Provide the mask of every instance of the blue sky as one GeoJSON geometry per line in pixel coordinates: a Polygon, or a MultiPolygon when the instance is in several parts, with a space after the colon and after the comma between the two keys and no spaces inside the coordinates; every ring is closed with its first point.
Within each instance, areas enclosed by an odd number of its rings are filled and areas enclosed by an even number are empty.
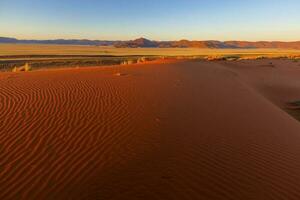
{"type": "Polygon", "coordinates": [[[137,38],[141,36],[157,40],[176,40],[180,39],[203,40],[248,40],[252,41],[265,40],[278,40],[293,41],[300,40],[300,0],[0,0],[0,36],[7,36],[20,38],[33,39],[74,38],[125,40],[137,38]]]}

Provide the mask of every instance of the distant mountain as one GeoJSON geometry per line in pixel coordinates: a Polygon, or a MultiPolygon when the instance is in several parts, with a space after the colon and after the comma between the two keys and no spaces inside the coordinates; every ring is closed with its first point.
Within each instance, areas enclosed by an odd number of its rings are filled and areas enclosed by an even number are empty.
{"type": "Polygon", "coordinates": [[[78,40],[74,39],[70,40],[61,39],[53,40],[19,40],[15,38],[0,37],[0,43],[28,44],[46,44],[69,45],[84,45],[107,46],[114,46],[118,48],[205,48],[218,49],[241,48],[272,48],[295,49],[300,49],[300,41],[294,42],[284,42],[276,41],[272,42],[262,41],[257,42],[239,41],[226,41],[224,42],[211,40],[207,41],[191,41],[187,40],[173,41],[154,41],[143,38],[135,39],[137,40],[123,41],[96,40],[78,40]]]}
{"type": "Polygon", "coordinates": [[[231,46],[239,48],[275,48],[292,49],[300,49],[300,41],[294,42],[284,42],[276,41],[270,42],[264,41],[256,42],[238,41],[227,41],[223,43],[228,46],[231,46]]]}
{"type": "Polygon", "coordinates": [[[178,41],[170,42],[170,46],[168,47],[183,48],[228,48],[223,42],[217,41],[193,41],[185,40],[182,40],[178,41]]]}
{"type": "Polygon", "coordinates": [[[126,41],[118,42],[113,46],[120,48],[126,47],[127,48],[149,48],[153,47],[151,48],[159,47],[159,42],[153,41],[152,41],[144,38],[140,38],[135,40],[130,41],[126,41]]]}
{"type": "Polygon", "coordinates": [[[0,43],[18,43],[18,40],[14,38],[0,37],[0,43]]]}
{"type": "Polygon", "coordinates": [[[115,44],[117,42],[115,41],[110,41],[94,40],[90,40],[82,39],[84,40],[75,39],[67,40],[63,39],[49,40],[19,40],[14,38],[0,37],[0,43],[6,43],[25,44],[48,44],[67,45],[88,45],[107,46],[111,46],[115,44]]]}

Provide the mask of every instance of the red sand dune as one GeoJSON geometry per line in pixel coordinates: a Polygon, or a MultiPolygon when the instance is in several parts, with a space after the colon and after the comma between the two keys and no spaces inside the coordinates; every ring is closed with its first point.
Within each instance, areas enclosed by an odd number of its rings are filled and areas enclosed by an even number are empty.
{"type": "Polygon", "coordinates": [[[265,67],[265,61],[243,61],[230,64],[226,62],[188,62],[149,63],[151,64],[114,67],[40,71],[25,73],[0,73],[0,175],[0,199],[136,199],[232,199],[236,200],[255,199],[300,199],[300,123],[280,109],[276,102],[299,98],[299,69],[287,61],[277,61],[278,68],[265,67]],[[272,77],[270,73],[275,69],[280,71],[272,77]],[[273,87],[267,87],[271,82],[273,87]]]}

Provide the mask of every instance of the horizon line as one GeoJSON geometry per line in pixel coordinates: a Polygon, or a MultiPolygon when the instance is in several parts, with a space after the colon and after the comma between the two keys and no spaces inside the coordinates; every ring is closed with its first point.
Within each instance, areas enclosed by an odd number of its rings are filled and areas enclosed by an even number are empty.
{"type": "Polygon", "coordinates": [[[209,39],[189,39],[185,38],[173,40],[153,40],[143,36],[135,38],[136,39],[97,39],[79,38],[61,38],[43,39],[39,38],[35,39],[31,39],[21,38],[9,36],[0,36],[0,38],[8,38],[13,39],[30,41],[31,40],[38,40],[43,41],[50,40],[48,41],[63,40],[79,40],[98,41],[133,41],[139,39],[144,39],[152,41],[162,42],[175,41],[185,41],[183,40],[192,41],[209,41],[228,42],[300,42],[300,38],[299,40],[227,40],[209,39]]]}

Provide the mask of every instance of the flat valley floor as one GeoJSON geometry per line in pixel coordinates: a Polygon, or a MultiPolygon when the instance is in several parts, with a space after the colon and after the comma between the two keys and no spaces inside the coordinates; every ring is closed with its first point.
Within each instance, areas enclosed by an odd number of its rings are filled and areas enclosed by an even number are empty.
{"type": "Polygon", "coordinates": [[[205,61],[174,61],[170,60],[124,66],[36,71],[25,73],[0,73],[0,199],[5,200],[15,199],[34,200],[68,200],[113,199],[185,200],[195,199],[254,200],[277,199],[300,200],[300,122],[286,111],[287,103],[300,100],[300,63],[287,60],[270,60],[230,61],[209,62],[205,61]]]}

